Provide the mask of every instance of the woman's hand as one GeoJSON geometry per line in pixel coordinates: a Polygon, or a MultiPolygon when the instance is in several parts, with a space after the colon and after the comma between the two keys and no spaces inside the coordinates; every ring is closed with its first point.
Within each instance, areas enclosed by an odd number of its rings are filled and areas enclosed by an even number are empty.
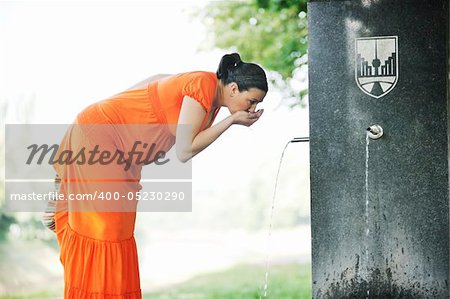
{"type": "Polygon", "coordinates": [[[239,111],[233,113],[233,124],[237,124],[242,125],[249,127],[250,126],[258,120],[263,113],[264,109],[261,109],[255,112],[239,111]]]}

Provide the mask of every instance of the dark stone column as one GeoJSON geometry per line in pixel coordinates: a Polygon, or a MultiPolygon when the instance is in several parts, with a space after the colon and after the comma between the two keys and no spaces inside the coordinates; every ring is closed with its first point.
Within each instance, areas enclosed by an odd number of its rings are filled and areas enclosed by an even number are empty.
{"type": "Polygon", "coordinates": [[[313,297],[320,298],[449,298],[449,170],[448,47],[448,0],[394,0],[316,1],[311,0],[308,5],[309,29],[309,45],[311,188],[313,297]],[[369,156],[366,163],[366,128],[376,123],[384,129],[384,137],[370,141],[368,146],[369,156]]]}

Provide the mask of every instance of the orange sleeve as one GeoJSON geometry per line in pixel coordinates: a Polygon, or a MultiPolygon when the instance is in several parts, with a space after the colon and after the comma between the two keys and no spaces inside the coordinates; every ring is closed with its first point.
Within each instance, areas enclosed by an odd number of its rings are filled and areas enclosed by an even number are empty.
{"type": "Polygon", "coordinates": [[[188,96],[194,99],[201,104],[205,111],[210,111],[213,104],[216,86],[217,82],[211,79],[211,77],[200,73],[195,73],[189,81],[187,81],[182,90],[182,96],[188,96]]]}

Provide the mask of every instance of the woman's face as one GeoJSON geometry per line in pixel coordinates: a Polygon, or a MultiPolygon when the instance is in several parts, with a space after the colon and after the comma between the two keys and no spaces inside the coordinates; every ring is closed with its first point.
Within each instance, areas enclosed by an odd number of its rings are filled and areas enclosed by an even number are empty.
{"type": "Polygon", "coordinates": [[[242,111],[255,112],[257,104],[263,101],[266,94],[264,91],[257,88],[251,88],[248,90],[240,92],[238,88],[236,83],[232,82],[226,86],[225,91],[225,96],[229,98],[227,100],[228,104],[228,108],[231,114],[238,111],[242,111]]]}

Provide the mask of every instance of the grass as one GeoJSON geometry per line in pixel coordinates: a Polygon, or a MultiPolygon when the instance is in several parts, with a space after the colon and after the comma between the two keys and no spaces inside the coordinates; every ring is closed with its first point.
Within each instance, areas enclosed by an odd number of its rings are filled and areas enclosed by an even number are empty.
{"type": "Polygon", "coordinates": [[[0,298],[3,299],[47,299],[62,298],[62,290],[60,294],[56,294],[52,292],[41,291],[43,292],[31,293],[25,293],[10,295],[0,295],[0,298]]]}
{"type": "MultiPolygon", "coordinates": [[[[198,276],[186,282],[179,285],[163,291],[154,293],[147,293],[143,295],[143,299],[259,299],[263,294],[263,288],[265,280],[265,266],[241,265],[223,272],[198,276]]],[[[269,272],[269,281],[268,286],[267,299],[311,299],[311,278],[310,265],[286,265],[284,266],[272,266],[269,272]]]]}
{"type": "MultiPolygon", "coordinates": [[[[146,293],[142,295],[144,299],[259,299],[263,292],[263,288],[265,280],[265,267],[252,265],[239,265],[226,271],[198,276],[188,281],[157,292],[146,293]]],[[[267,299],[311,299],[311,278],[310,265],[283,265],[281,266],[271,266],[269,273],[269,278],[267,299]]],[[[57,294],[48,292],[42,292],[30,294],[2,295],[0,299],[47,299],[62,298],[62,293],[57,294]]]]}

